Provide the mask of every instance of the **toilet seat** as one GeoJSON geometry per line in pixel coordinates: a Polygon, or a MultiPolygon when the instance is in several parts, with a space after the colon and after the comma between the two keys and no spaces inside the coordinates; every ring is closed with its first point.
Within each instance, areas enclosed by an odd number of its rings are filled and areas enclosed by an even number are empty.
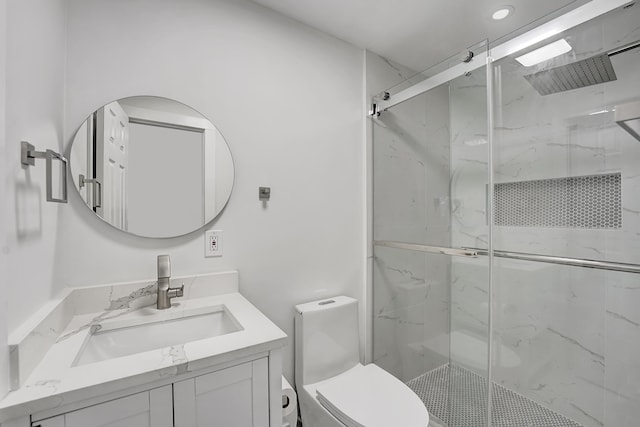
{"type": "Polygon", "coordinates": [[[316,391],[317,400],[335,417],[347,427],[387,427],[392,426],[415,427],[427,427],[429,420],[429,414],[423,403],[415,393],[399,380],[374,364],[364,366],[359,364],[353,368],[329,380],[318,384],[316,391]]]}

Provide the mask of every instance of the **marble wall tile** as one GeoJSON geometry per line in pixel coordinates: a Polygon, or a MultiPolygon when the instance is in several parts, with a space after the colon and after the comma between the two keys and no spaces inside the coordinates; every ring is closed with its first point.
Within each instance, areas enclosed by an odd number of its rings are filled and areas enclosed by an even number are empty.
{"type": "Polygon", "coordinates": [[[424,259],[424,254],[416,252],[407,252],[378,246],[374,251],[376,255],[374,259],[374,278],[377,286],[374,303],[374,313],[378,314],[395,311],[415,305],[423,304],[430,292],[431,282],[428,282],[425,276],[424,259]]]}
{"type": "Polygon", "coordinates": [[[504,385],[550,407],[567,416],[588,426],[601,424],[603,418],[602,385],[604,378],[604,314],[602,310],[602,301],[604,297],[605,273],[593,270],[580,270],[569,267],[521,261],[497,259],[495,264],[494,299],[494,379],[504,385]],[[518,363],[516,367],[503,365],[497,353],[498,346],[503,346],[512,350],[517,356],[518,363]],[[594,277],[587,276],[586,272],[592,273],[594,277]]]}
{"type": "Polygon", "coordinates": [[[488,244],[488,226],[486,214],[486,200],[488,177],[488,161],[486,95],[486,71],[478,68],[471,75],[458,77],[450,83],[451,139],[450,147],[451,153],[451,170],[450,181],[451,203],[451,242],[454,247],[465,247],[486,248],[488,244]]]}
{"type": "Polygon", "coordinates": [[[610,273],[607,285],[605,326],[606,334],[605,359],[605,426],[618,427],[633,425],[640,417],[640,313],[637,309],[640,305],[640,282],[635,275],[620,273],[610,273]]]}
{"type": "Polygon", "coordinates": [[[386,91],[392,94],[397,92],[422,80],[422,78],[416,71],[367,50],[366,55],[366,86],[368,96],[378,98],[379,95],[386,91]]]}
{"type": "MultiPolygon", "coordinates": [[[[373,345],[375,332],[373,327],[374,281],[373,275],[374,265],[374,247],[371,243],[374,239],[374,228],[373,224],[374,212],[373,206],[374,202],[374,137],[375,135],[376,148],[380,148],[379,143],[381,138],[380,134],[382,125],[378,118],[370,117],[366,128],[367,192],[367,242],[371,242],[367,246],[367,287],[363,290],[365,314],[361,330],[366,331],[365,338],[366,343],[365,350],[365,362],[371,362],[373,358],[373,345]]],[[[371,52],[365,52],[366,60],[366,89],[367,99],[374,103],[380,99],[379,95],[389,88],[407,81],[416,72],[371,52]]],[[[389,142],[389,138],[382,136],[382,142],[389,142]]],[[[382,132],[388,136],[387,132],[382,132]]]]}
{"type": "Polygon", "coordinates": [[[407,381],[448,361],[449,347],[448,337],[449,325],[449,310],[448,265],[442,261],[438,262],[430,258],[441,256],[378,247],[375,251],[374,266],[374,283],[376,287],[374,294],[374,342],[373,361],[403,380],[407,381]]]}
{"type": "Polygon", "coordinates": [[[382,113],[378,119],[374,120],[373,151],[374,187],[374,238],[380,240],[396,240],[410,242],[436,244],[448,244],[450,240],[449,233],[449,137],[447,113],[448,107],[446,87],[436,89],[382,113]]]}
{"type": "MultiPolygon", "coordinates": [[[[377,240],[388,240],[446,246],[450,246],[450,233],[448,91],[445,86],[396,106],[373,120],[373,237],[377,240]]],[[[380,247],[375,247],[373,262],[373,361],[404,381],[411,379],[445,362],[448,358],[449,302],[450,261],[448,257],[380,247]]]]}
{"type": "MultiPolygon", "coordinates": [[[[497,259],[494,270],[494,380],[588,426],[623,426],[638,418],[640,348],[635,348],[637,327],[637,277],[627,274],[497,259]],[[500,358],[501,348],[517,355],[515,366],[509,366],[500,358]]],[[[499,61],[496,70],[501,82],[496,117],[494,148],[495,182],[506,182],[621,172],[623,179],[623,229],[606,230],[494,227],[494,247],[498,249],[622,262],[639,263],[640,223],[638,188],[640,145],[614,123],[612,113],[589,114],[613,108],[620,100],[640,99],[640,76],[637,72],[638,56],[624,54],[612,58],[619,79],[615,82],[543,97],[537,94],[523,77],[525,70],[512,60],[499,61]]],[[[481,222],[486,210],[485,193],[478,183],[487,172],[482,150],[475,153],[452,140],[452,197],[454,201],[452,229],[452,243],[463,245],[482,244],[487,226],[481,222]]],[[[482,280],[474,278],[473,269],[456,259],[452,267],[452,330],[481,331],[487,308],[483,307],[482,280]]],[[[587,57],[623,42],[640,38],[640,28],[636,23],[640,14],[636,7],[635,20],[627,12],[605,22],[595,22],[566,36],[578,47],[569,62],[587,57]]],[[[452,121],[452,134],[469,138],[481,128],[470,118],[452,121]]],[[[470,115],[470,106],[453,98],[452,117],[470,115]]]]}
{"type": "Polygon", "coordinates": [[[374,362],[403,381],[407,381],[423,373],[422,367],[423,363],[423,355],[414,349],[414,344],[423,342],[425,308],[419,304],[392,312],[382,313],[374,317],[374,327],[380,332],[385,332],[374,340],[374,362]]]}
{"type": "MultiPolygon", "coordinates": [[[[495,259],[493,288],[494,338],[492,345],[495,381],[588,426],[633,426],[640,417],[640,326],[640,286],[636,275],[510,260],[495,259]]],[[[494,180],[499,183],[620,172],[622,176],[623,228],[606,230],[505,227],[494,227],[494,248],[507,250],[640,264],[640,144],[612,121],[615,104],[640,98],[639,55],[635,52],[612,57],[618,81],[543,97],[538,94],[523,77],[537,69],[524,69],[510,58],[499,62],[495,70],[500,82],[494,145],[494,180]]],[[[373,132],[382,144],[374,159],[377,203],[374,209],[377,239],[425,242],[441,239],[453,246],[485,248],[488,243],[487,205],[486,84],[482,70],[449,83],[449,112],[445,137],[436,139],[441,147],[436,154],[420,146],[419,141],[437,134],[425,131],[434,112],[423,116],[426,108],[416,100],[404,110],[394,108],[373,132]],[[429,210],[432,178],[439,190],[444,176],[450,181],[450,193],[437,194],[438,200],[449,205],[450,221],[433,222],[444,211],[429,210]],[[435,233],[449,229],[449,235],[435,233]]],[[[422,275],[420,256],[377,251],[374,263],[376,306],[374,321],[380,331],[376,356],[400,377],[411,371],[410,363],[409,341],[419,338],[417,313],[423,311],[429,321],[429,310],[411,302],[426,295],[425,285],[433,278],[450,280],[450,314],[448,337],[451,361],[483,373],[483,367],[464,355],[465,342],[488,342],[489,281],[487,259],[451,259],[446,265],[450,274],[422,275]]],[[[554,60],[556,66],[583,59],[640,38],[640,10],[637,6],[588,23],[564,35],[575,48],[570,55],[554,60]]],[[[434,343],[438,330],[431,330],[423,343],[434,343]]],[[[424,351],[425,360],[438,361],[437,352],[424,351]]],[[[484,357],[487,349],[477,344],[478,361],[484,357]]],[[[435,265],[426,263],[424,272],[435,265]]]]}
{"type": "MultiPolygon", "coordinates": [[[[486,70],[478,69],[471,74],[459,77],[450,83],[451,124],[451,205],[452,215],[451,238],[453,247],[488,248],[488,226],[486,214],[486,204],[488,177],[488,159],[486,99],[486,70]]],[[[473,259],[451,258],[451,363],[470,369],[481,375],[487,376],[488,359],[489,269],[487,257],[473,259]]]]}

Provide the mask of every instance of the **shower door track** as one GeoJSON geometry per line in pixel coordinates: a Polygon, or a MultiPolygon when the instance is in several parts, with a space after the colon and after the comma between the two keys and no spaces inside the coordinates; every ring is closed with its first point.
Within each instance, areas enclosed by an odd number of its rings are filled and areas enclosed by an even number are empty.
{"type": "Polygon", "coordinates": [[[540,43],[548,39],[552,39],[567,30],[627,4],[630,0],[592,0],[574,9],[521,35],[515,37],[496,46],[491,46],[490,55],[485,52],[477,54],[472,61],[459,63],[444,71],[415,84],[376,103],[377,112],[386,110],[464,74],[487,65],[487,59],[489,55],[494,62],[505,57],[509,56],[540,43]]]}
{"type": "MultiPolygon", "coordinates": [[[[528,253],[493,250],[494,257],[539,262],[578,267],[621,272],[640,274],[640,265],[636,264],[624,263],[596,260],[562,257],[528,253]]],[[[435,246],[389,241],[381,241],[377,240],[373,242],[375,246],[380,246],[392,248],[456,256],[475,258],[479,256],[488,256],[490,252],[486,249],[472,248],[455,248],[435,246]]]]}

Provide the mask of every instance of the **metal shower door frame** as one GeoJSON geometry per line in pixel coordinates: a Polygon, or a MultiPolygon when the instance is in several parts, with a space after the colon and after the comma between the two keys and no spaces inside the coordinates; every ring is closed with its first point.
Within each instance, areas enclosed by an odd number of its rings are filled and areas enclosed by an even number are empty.
{"type": "MultiPolygon", "coordinates": [[[[460,76],[487,65],[487,61],[494,62],[519,52],[560,34],[563,32],[611,11],[630,3],[630,0],[591,0],[591,1],[561,16],[539,26],[521,35],[496,46],[490,47],[489,52],[477,53],[470,62],[462,62],[438,74],[375,103],[378,111],[383,111],[454,79],[460,76]]],[[[487,96],[492,97],[491,92],[487,96]]]]}

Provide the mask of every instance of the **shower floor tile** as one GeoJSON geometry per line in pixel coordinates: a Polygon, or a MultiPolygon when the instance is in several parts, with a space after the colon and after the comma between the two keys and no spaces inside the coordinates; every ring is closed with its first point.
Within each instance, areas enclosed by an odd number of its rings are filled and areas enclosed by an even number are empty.
{"type": "MultiPolygon", "coordinates": [[[[453,365],[445,364],[406,383],[423,401],[430,414],[442,421],[449,427],[478,427],[486,425],[486,379],[472,371],[453,365]]],[[[555,412],[521,395],[493,382],[492,387],[492,426],[497,427],[582,427],[582,425],[555,412]]]]}

